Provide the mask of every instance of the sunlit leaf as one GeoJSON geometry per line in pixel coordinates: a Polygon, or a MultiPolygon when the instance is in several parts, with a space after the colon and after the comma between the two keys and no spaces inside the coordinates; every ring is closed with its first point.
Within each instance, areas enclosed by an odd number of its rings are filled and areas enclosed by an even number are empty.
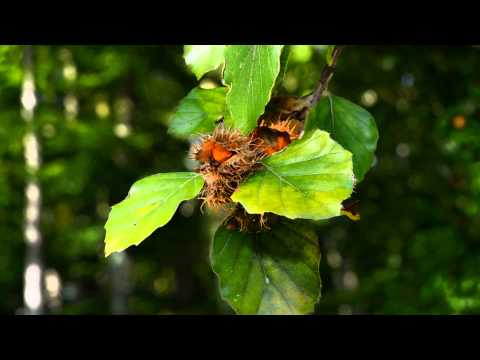
{"type": "Polygon", "coordinates": [[[223,62],[224,58],[224,53],[225,45],[185,45],[184,50],[184,56],[186,64],[189,65],[195,75],[199,79],[206,73],[210,71],[215,70],[223,62]]]}
{"type": "Polygon", "coordinates": [[[231,116],[226,123],[232,127],[240,129],[244,134],[249,133],[256,125],[257,118],[265,111],[265,106],[269,101],[275,81],[279,73],[280,67],[280,56],[283,45],[231,45],[226,48],[225,55],[225,70],[224,77],[225,81],[230,87],[226,100],[231,116]]]}
{"type": "Polygon", "coordinates": [[[311,112],[308,117],[306,131],[317,128],[330,132],[334,139],[353,154],[353,161],[354,171],[357,182],[361,181],[371,166],[376,148],[378,139],[378,130],[373,117],[370,113],[361,107],[343,98],[336,96],[330,96],[322,99],[319,103],[311,112]]]}
{"type": "Polygon", "coordinates": [[[199,193],[203,185],[203,180],[197,173],[182,172],[178,173],[166,173],[153,175],[140,180],[133,184],[127,197],[121,202],[112,207],[106,224],[105,251],[106,257],[113,252],[121,251],[132,245],[137,245],[150,235],[153,231],[169,222],[173,216],[179,204],[184,200],[192,199],[199,193]]]}
{"type": "Polygon", "coordinates": [[[242,183],[232,196],[232,200],[240,203],[244,206],[248,213],[255,214],[270,212],[293,219],[302,218],[320,220],[340,215],[343,200],[347,199],[351,195],[354,184],[354,178],[352,168],[352,154],[330,138],[328,133],[317,129],[300,140],[294,142],[282,151],[275,154],[263,161],[263,169],[242,183]]]}
{"type": "Polygon", "coordinates": [[[225,110],[225,102],[226,88],[222,87],[211,89],[202,89],[197,87],[192,90],[180,103],[177,110],[172,119],[168,130],[170,134],[182,138],[186,138],[192,135],[210,133],[215,128],[215,121],[219,120],[223,115],[225,110]]]}
{"type": "Polygon", "coordinates": [[[259,233],[244,233],[221,226],[215,234],[211,253],[212,267],[219,278],[221,295],[238,314],[306,314],[314,311],[314,307],[320,296],[321,283],[319,273],[320,254],[317,237],[310,224],[303,221],[292,221],[284,218],[271,225],[271,230],[259,233]]]}

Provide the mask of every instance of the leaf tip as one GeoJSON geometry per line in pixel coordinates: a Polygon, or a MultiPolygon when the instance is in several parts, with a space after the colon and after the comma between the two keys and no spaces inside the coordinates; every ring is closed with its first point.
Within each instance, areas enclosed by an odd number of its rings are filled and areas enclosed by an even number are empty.
{"type": "Polygon", "coordinates": [[[104,253],[104,257],[107,258],[114,252],[110,250],[106,247],[108,246],[105,246],[104,253]]]}

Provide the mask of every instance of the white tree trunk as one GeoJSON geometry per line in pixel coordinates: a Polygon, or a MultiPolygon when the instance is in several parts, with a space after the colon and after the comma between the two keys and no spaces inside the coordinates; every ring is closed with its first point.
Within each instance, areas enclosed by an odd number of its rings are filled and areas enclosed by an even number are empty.
{"type": "Polygon", "coordinates": [[[27,130],[23,141],[24,145],[24,151],[25,163],[28,178],[25,189],[26,200],[24,226],[24,236],[26,244],[26,248],[24,280],[24,313],[29,314],[42,314],[44,306],[43,291],[43,267],[41,259],[41,254],[42,236],[39,224],[42,197],[41,188],[37,178],[37,174],[41,164],[40,145],[33,126],[34,116],[34,110],[36,106],[37,100],[35,93],[35,84],[34,80],[32,47],[27,45],[24,49],[24,75],[21,98],[21,103],[22,107],[21,114],[26,123],[27,130]]]}

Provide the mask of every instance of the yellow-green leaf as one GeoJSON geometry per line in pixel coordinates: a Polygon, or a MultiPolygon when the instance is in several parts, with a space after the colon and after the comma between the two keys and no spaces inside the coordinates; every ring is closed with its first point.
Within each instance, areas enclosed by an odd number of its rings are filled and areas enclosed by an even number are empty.
{"type": "Polygon", "coordinates": [[[200,191],[204,182],[201,176],[195,173],[185,172],[166,173],[149,176],[134,183],[125,199],[112,207],[105,227],[106,231],[105,244],[105,257],[114,252],[122,251],[132,245],[137,245],[150,235],[153,231],[169,222],[173,216],[178,206],[182,201],[194,198],[200,191]]]}
{"type": "Polygon", "coordinates": [[[305,132],[317,128],[330,132],[334,139],[353,154],[353,161],[354,171],[357,182],[361,181],[370,168],[373,161],[379,135],[378,131],[374,118],[368,111],[357,105],[343,98],[336,96],[329,96],[321,99],[317,106],[309,113],[305,132]]]}
{"type": "Polygon", "coordinates": [[[341,215],[342,201],[350,196],[353,190],[354,182],[351,153],[334,141],[326,131],[314,130],[305,137],[291,144],[284,150],[273,155],[262,162],[264,168],[256,173],[239,186],[232,196],[232,200],[240,203],[244,206],[248,213],[255,214],[270,212],[293,219],[300,218],[319,220],[341,215]]]}

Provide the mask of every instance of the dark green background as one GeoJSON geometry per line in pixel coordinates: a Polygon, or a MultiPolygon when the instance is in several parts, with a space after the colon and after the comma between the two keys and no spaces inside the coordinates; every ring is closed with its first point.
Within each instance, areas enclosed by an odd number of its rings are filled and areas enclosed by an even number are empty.
{"type": "MultiPolygon", "coordinates": [[[[38,105],[35,112],[35,128],[41,144],[43,161],[39,176],[43,192],[41,227],[43,238],[42,256],[45,268],[57,270],[62,281],[61,306],[44,308],[46,313],[87,314],[126,312],[133,314],[228,314],[233,312],[219,297],[216,279],[209,266],[208,249],[215,220],[210,214],[201,216],[197,202],[182,207],[171,222],[137,247],[127,250],[128,260],[118,269],[103,257],[103,226],[109,206],[123,199],[134,181],[152,173],[185,170],[188,143],[167,136],[166,127],[177,104],[198,82],[183,63],[181,46],[34,46],[32,50],[38,105]],[[131,134],[125,138],[118,137],[114,130],[126,102],[131,104],[130,122],[131,134]],[[68,93],[78,100],[78,114],[74,120],[66,119],[64,101],[68,93]],[[76,78],[69,82],[63,69],[76,67],[76,78]],[[108,104],[109,115],[102,118],[99,104],[108,104]]],[[[480,64],[478,47],[376,47],[350,46],[342,54],[329,90],[364,107],[376,118],[380,134],[375,165],[355,191],[355,198],[360,200],[361,222],[352,222],[343,216],[317,225],[322,254],[321,269],[323,296],[317,308],[317,313],[429,314],[480,313],[480,243],[478,232],[480,221],[480,64]],[[464,123],[452,121],[457,116],[464,116],[464,123]]],[[[0,313],[21,313],[25,247],[22,230],[25,204],[24,188],[26,180],[22,140],[27,126],[19,114],[24,50],[21,46],[0,46],[0,313]]],[[[284,83],[284,92],[303,95],[314,87],[325,61],[322,47],[294,48],[284,83]]],[[[206,77],[218,83],[218,73],[213,72],[206,77]]]]}

